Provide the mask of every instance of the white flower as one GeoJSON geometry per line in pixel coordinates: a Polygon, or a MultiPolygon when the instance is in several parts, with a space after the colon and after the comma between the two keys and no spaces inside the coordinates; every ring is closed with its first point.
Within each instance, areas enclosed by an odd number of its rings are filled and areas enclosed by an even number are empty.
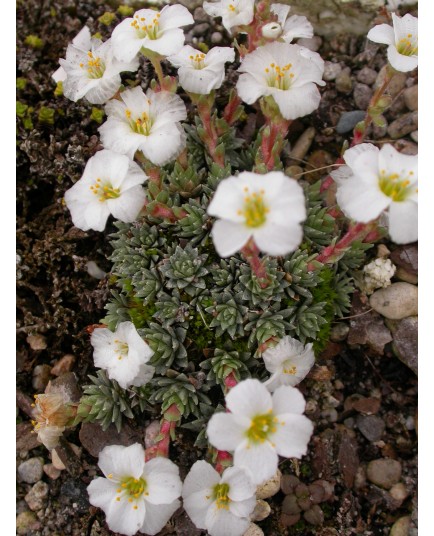
{"type": "Polygon", "coordinates": [[[204,461],[197,461],[192,467],[184,482],[182,494],[184,508],[191,519],[198,528],[205,529],[212,536],[242,536],[250,524],[249,517],[255,507],[256,501],[255,495],[256,487],[251,478],[250,474],[243,468],[231,467],[226,469],[221,476],[211,465],[204,461]]]}
{"type": "Polygon", "coordinates": [[[230,413],[217,413],[212,416],[208,424],[207,431],[209,442],[219,450],[234,451],[234,467],[246,467],[252,473],[255,484],[259,484],[270,478],[276,473],[278,462],[278,455],[299,458],[307,452],[307,446],[313,430],[313,423],[302,414],[305,408],[305,401],[302,394],[296,388],[289,386],[281,386],[271,395],[263,384],[255,379],[249,379],[241,382],[230,390],[226,398],[226,406],[230,413]]]}
{"type": "Polygon", "coordinates": [[[390,237],[395,242],[401,244],[409,243],[417,240],[418,236],[417,220],[418,210],[418,189],[417,156],[401,154],[389,144],[384,144],[380,150],[372,144],[364,143],[347,150],[343,156],[347,165],[331,173],[337,184],[337,200],[340,207],[347,216],[359,222],[366,223],[377,218],[387,209],[388,223],[390,237]]]}
{"type": "Polygon", "coordinates": [[[155,371],[154,367],[146,364],[154,353],[151,349],[139,335],[132,322],[123,322],[118,325],[114,333],[106,328],[99,328],[94,330],[91,337],[91,343],[94,348],[93,354],[95,366],[107,370],[109,378],[117,381],[121,387],[125,389],[130,385],[141,386],[148,382],[152,377],[155,371]]]}
{"type": "Polygon", "coordinates": [[[271,377],[263,383],[271,393],[278,387],[282,385],[287,385],[294,386],[301,382],[309,372],[315,362],[315,357],[311,343],[305,346],[299,341],[288,336],[284,336],[275,347],[269,348],[263,353],[264,364],[267,370],[272,373],[271,377]]]}
{"type": "Polygon", "coordinates": [[[226,30],[231,34],[231,28],[241,25],[247,25],[252,22],[254,14],[254,0],[220,0],[215,2],[211,2],[205,1],[203,4],[203,8],[207,14],[213,17],[222,17],[222,23],[226,30]]]}
{"type": "Polygon", "coordinates": [[[229,47],[214,47],[206,54],[199,51],[188,45],[185,45],[178,54],[169,57],[168,59],[174,66],[178,68],[179,83],[186,91],[197,94],[209,94],[212,90],[220,88],[223,82],[225,75],[225,70],[224,66],[226,62],[233,62],[235,58],[235,52],[233,48],[229,47]]]}
{"type": "Polygon", "coordinates": [[[367,37],[372,41],[388,45],[387,54],[389,62],[394,69],[404,72],[411,71],[417,67],[418,63],[418,19],[409,14],[401,17],[392,12],[393,29],[389,24],[377,25],[369,31],[367,37]]]}
{"type": "Polygon", "coordinates": [[[305,200],[302,188],[295,180],[286,176],[280,170],[262,175],[244,171],[237,176],[232,176],[221,181],[208,208],[208,214],[221,218],[213,224],[212,235],[215,247],[221,257],[227,257],[240,250],[248,241],[252,237],[260,250],[271,255],[284,255],[296,249],[302,239],[303,234],[301,224],[306,218],[305,200]]]}
{"type": "Polygon", "coordinates": [[[102,104],[108,101],[118,90],[121,85],[120,73],[126,71],[134,72],[138,69],[139,63],[137,59],[127,62],[122,62],[115,59],[112,50],[112,44],[110,39],[104,43],[99,39],[91,38],[89,29],[85,26],[68,47],[66,54],[66,59],[59,59],[61,66],[52,76],[56,82],[63,81],[63,93],[66,97],[75,102],[84,97],[92,104],[102,104]]]}
{"type": "Polygon", "coordinates": [[[324,62],[318,54],[300,46],[277,42],[273,42],[260,47],[251,53],[246,55],[241,64],[239,71],[243,73],[237,83],[237,90],[241,99],[248,104],[254,103],[259,97],[271,95],[277,104],[282,115],[286,119],[295,119],[307,115],[317,108],[321,99],[319,91],[315,84],[326,85],[321,79],[324,69],[324,62]]]}
{"type": "Polygon", "coordinates": [[[363,288],[368,294],[372,293],[376,289],[381,288],[385,288],[391,285],[391,279],[395,273],[396,267],[391,261],[390,259],[377,258],[364,266],[363,271],[364,279],[363,284],[363,288]]]}
{"type": "Polygon", "coordinates": [[[155,93],[149,88],[145,94],[139,86],[121,93],[121,100],[110,101],[105,108],[108,119],[99,129],[104,147],[126,155],[133,159],[136,151],[141,151],[146,158],[156,165],[160,166],[176,158],[186,145],[186,136],[179,122],[185,119],[187,114],[185,105],[180,97],[167,91],[162,91],[155,93]]]}
{"type": "Polygon", "coordinates": [[[157,534],[165,525],[172,515],[180,506],[179,498],[182,487],[178,467],[168,459],[160,457],[155,458],[145,463],[145,452],[142,446],[137,443],[127,447],[115,445],[107,446],[100,452],[98,464],[106,478],[99,477],[93,480],[88,487],[89,499],[91,504],[102,509],[105,513],[108,526],[114,532],[132,536],[138,531],[151,535],[157,534]]]}
{"type": "MultiPolygon", "coordinates": [[[[288,14],[290,10],[290,6],[278,3],[276,4],[271,4],[271,12],[278,16],[278,23],[281,29],[281,33],[277,36],[284,40],[285,42],[290,43],[297,38],[311,38],[314,34],[312,25],[305,16],[293,15],[288,18],[288,14]]],[[[263,36],[268,37],[264,33],[265,25],[263,28],[263,36]]],[[[273,25],[277,23],[269,23],[273,25]]]]}
{"type": "Polygon", "coordinates": [[[180,28],[194,23],[194,19],[186,7],[178,4],[170,6],[165,6],[160,12],[150,9],[142,9],[136,12],[133,18],[126,18],[113,30],[112,37],[114,54],[119,60],[129,61],[135,57],[142,48],[164,56],[176,54],[183,47],[185,39],[184,32],[180,28]]]}
{"type": "Polygon", "coordinates": [[[75,226],[85,231],[91,229],[98,231],[103,231],[110,213],[122,222],[134,222],[146,200],[146,196],[141,184],[145,182],[148,178],[138,165],[125,156],[108,150],[103,150],[96,153],[87,163],[81,179],[65,192],[65,202],[71,213],[71,217],[75,226]]]}

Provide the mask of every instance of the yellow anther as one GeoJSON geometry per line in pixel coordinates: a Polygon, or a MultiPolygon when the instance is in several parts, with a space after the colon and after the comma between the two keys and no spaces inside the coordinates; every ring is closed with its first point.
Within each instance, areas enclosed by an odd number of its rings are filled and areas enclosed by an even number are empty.
{"type": "Polygon", "coordinates": [[[118,501],[119,502],[121,498],[120,497],[116,497],[116,501],[118,501]]]}
{"type": "Polygon", "coordinates": [[[139,506],[135,505],[132,507],[136,510],[139,508],[137,507],[139,506]]]}

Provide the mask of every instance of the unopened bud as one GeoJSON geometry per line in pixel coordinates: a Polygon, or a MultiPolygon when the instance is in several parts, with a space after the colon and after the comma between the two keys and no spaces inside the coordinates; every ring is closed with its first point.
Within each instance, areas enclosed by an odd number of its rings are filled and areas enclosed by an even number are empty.
{"type": "Polygon", "coordinates": [[[277,22],[272,22],[267,24],[262,27],[262,36],[268,39],[277,39],[282,33],[282,29],[279,23],[277,22]]]}

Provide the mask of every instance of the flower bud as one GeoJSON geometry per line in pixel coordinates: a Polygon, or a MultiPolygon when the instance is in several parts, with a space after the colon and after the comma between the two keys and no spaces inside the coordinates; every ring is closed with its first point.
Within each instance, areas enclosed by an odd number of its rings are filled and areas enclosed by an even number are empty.
{"type": "Polygon", "coordinates": [[[263,26],[261,31],[262,31],[263,38],[264,37],[268,39],[277,39],[282,33],[282,28],[278,22],[272,22],[263,26]]]}

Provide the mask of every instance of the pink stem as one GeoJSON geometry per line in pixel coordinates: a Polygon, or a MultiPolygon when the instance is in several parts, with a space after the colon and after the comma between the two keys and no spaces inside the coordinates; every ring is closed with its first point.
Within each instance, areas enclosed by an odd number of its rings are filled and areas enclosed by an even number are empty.
{"type": "Polygon", "coordinates": [[[163,219],[167,219],[172,223],[181,219],[187,216],[187,212],[179,208],[179,214],[176,216],[172,209],[161,203],[157,203],[154,207],[151,214],[154,218],[155,217],[163,219]]]}
{"type": "Polygon", "coordinates": [[[213,159],[215,163],[222,167],[225,165],[225,158],[223,153],[216,151],[218,136],[215,126],[213,123],[211,113],[211,104],[208,99],[199,99],[197,106],[198,112],[204,126],[206,134],[205,140],[209,154],[213,159]]]}
{"type": "Polygon", "coordinates": [[[180,412],[174,403],[168,408],[163,417],[160,427],[160,432],[159,434],[162,438],[154,445],[145,450],[145,461],[147,461],[158,456],[168,457],[169,451],[170,441],[177,423],[180,419],[180,412]],[[166,416],[169,417],[167,420],[166,416]]]}
{"type": "Polygon", "coordinates": [[[269,283],[268,275],[262,262],[259,256],[259,251],[256,245],[251,238],[248,243],[240,250],[245,259],[249,263],[254,274],[255,274],[259,281],[261,288],[266,288],[269,283]]]}

